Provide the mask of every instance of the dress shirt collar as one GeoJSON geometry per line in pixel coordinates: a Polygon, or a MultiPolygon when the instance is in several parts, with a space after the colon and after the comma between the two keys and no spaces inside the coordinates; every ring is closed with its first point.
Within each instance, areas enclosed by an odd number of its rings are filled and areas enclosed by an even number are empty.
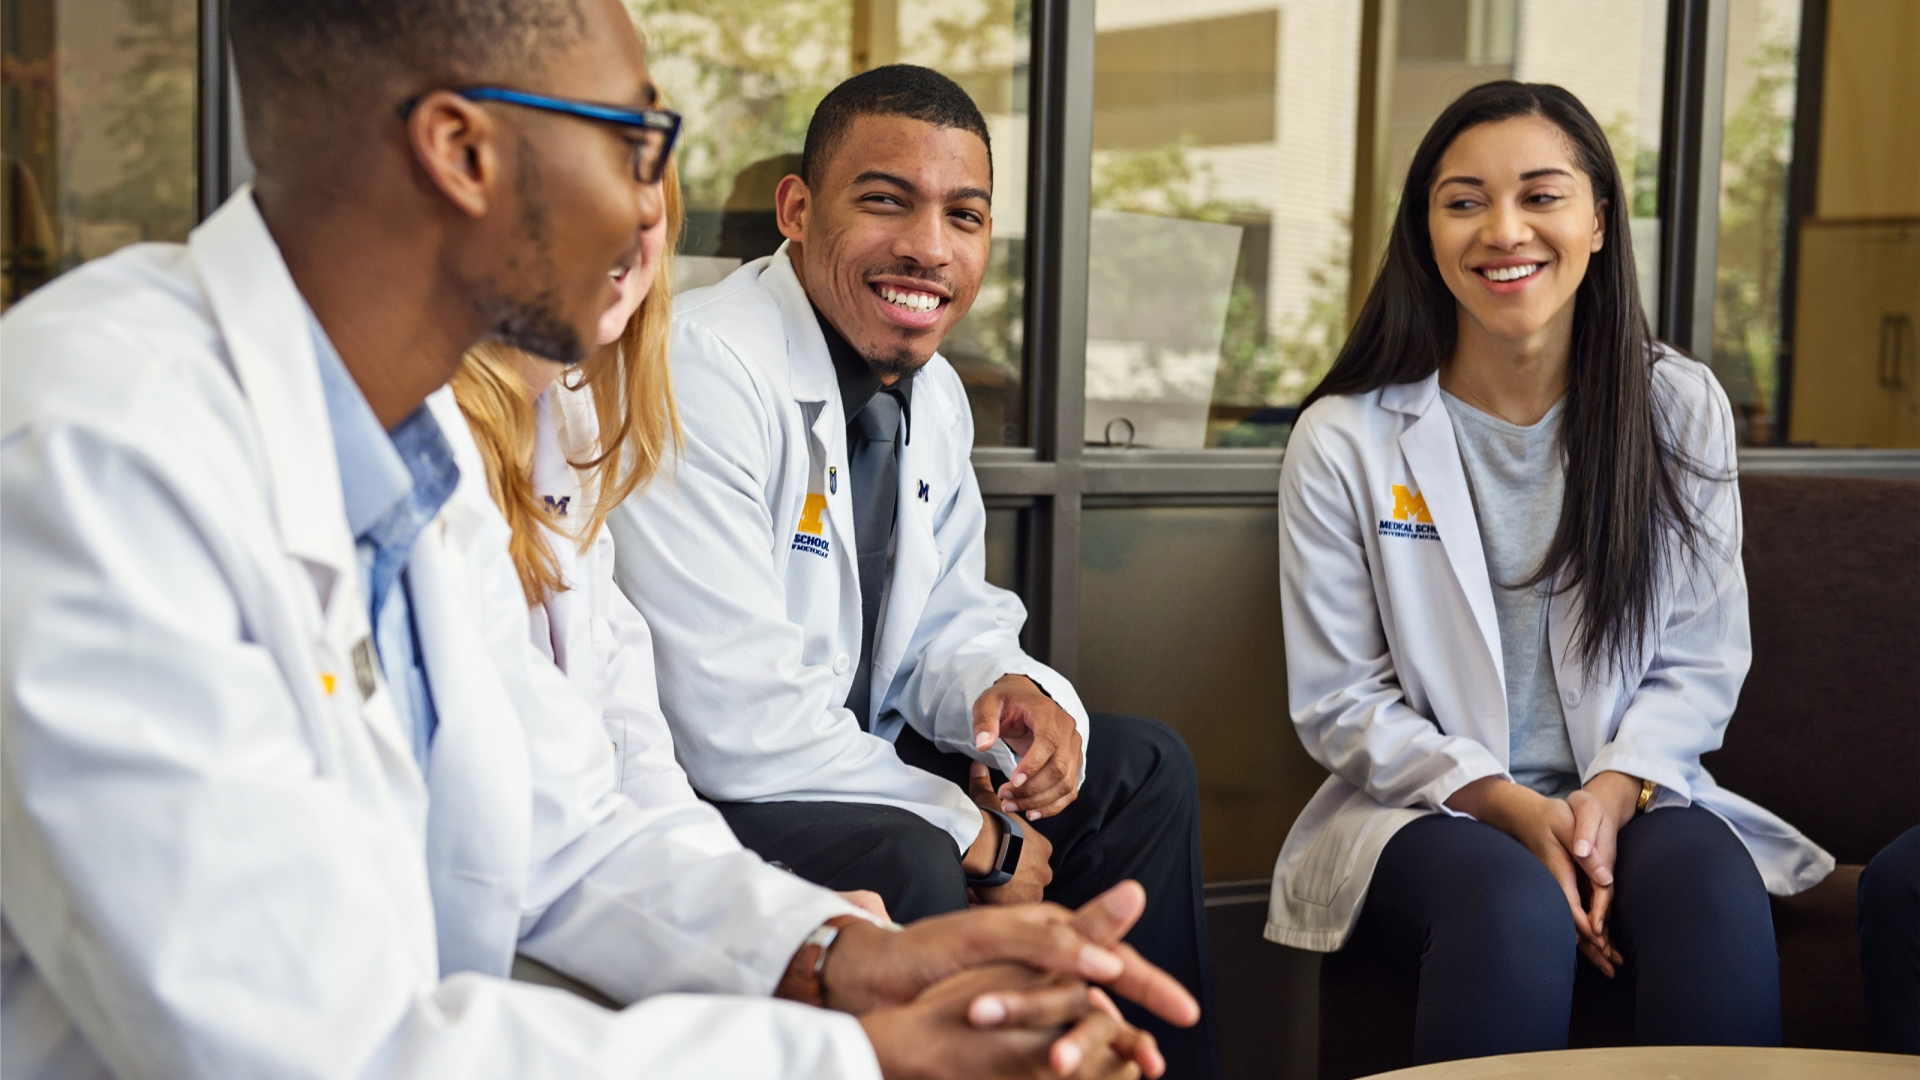
{"type": "Polygon", "coordinates": [[[308,313],[342,487],[345,510],[351,532],[358,541],[407,494],[414,480],[388,432],[384,430],[320,324],[309,309],[308,313]]]}
{"type": "Polygon", "coordinates": [[[410,548],[420,529],[440,511],[457,486],[459,471],[451,449],[427,405],[420,406],[390,432],[384,430],[316,318],[308,311],[340,475],[345,512],[356,542],[371,542],[377,546],[410,548]]]}

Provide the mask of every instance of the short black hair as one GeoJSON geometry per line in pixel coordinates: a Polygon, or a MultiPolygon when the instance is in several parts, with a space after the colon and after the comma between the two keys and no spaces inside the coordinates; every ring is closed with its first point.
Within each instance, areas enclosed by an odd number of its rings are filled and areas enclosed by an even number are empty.
{"type": "Polygon", "coordinates": [[[586,30],[587,20],[577,0],[229,0],[228,25],[248,128],[266,120],[268,111],[351,113],[359,98],[405,88],[409,93],[540,71],[551,52],[573,45],[586,30]]]}
{"type": "Polygon", "coordinates": [[[932,69],[908,64],[894,64],[874,68],[846,80],[830,91],[818,106],[810,122],[803,149],[800,174],[810,187],[818,187],[823,169],[844,140],[852,121],[863,116],[903,116],[939,127],[965,130],[979,137],[986,146],[991,171],[991,143],[984,117],[970,96],[952,79],[932,69]]]}

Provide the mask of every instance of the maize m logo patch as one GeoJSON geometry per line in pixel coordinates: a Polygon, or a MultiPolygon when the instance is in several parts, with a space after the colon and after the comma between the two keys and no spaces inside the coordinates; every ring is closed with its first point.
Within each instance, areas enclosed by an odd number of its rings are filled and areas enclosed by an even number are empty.
{"type": "Polygon", "coordinates": [[[1397,537],[1419,540],[1439,540],[1439,535],[1423,496],[1403,485],[1393,485],[1391,489],[1393,497],[1393,506],[1390,519],[1381,519],[1378,524],[1378,533],[1384,537],[1397,537]]]}
{"type": "Polygon", "coordinates": [[[827,505],[826,496],[816,493],[808,493],[791,545],[793,550],[816,555],[824,558],[829,557],[830,544],[824,537],[824,526],[822,517],[827,505]]]}

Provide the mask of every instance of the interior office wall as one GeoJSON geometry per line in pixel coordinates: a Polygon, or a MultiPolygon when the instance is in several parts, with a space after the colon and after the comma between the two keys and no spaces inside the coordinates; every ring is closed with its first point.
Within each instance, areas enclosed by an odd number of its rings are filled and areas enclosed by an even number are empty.
{"type": "Polygon", "coordinates": [[[1826,0],[1824,16],[1825,41],[1813,212],[1795,223],[1798,231],[1797,288],[1790,436],[1794,441],[1827,446],[1920,447],[1920,259],[1920,64],[1920,5],[1900,0],[1826,0]]]}
{"type": "Polygon", "coordinates": [[[1920,61],[1920,6],[1903,0],[1828,0],[1826,36],[1826,74],[1818,171],[1818,213],[1821,218],[1854,220],[1920,217],[1920,61]]]}

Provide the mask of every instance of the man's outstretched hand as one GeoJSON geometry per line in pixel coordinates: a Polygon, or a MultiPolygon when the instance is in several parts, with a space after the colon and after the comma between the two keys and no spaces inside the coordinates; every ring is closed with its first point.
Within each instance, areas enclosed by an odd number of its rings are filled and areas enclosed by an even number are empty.
{"type": "Polygon", "coordinates": [[[1005,675],[979,696],[972,707],[975,748],[983,751],[1003,739],[1020,758],[1008,780],[997,793],[1002,811],[1034,820],[1058,814],[1077,798],[1084,750],[1075,719],[1024,675],[1005,675]]]}

